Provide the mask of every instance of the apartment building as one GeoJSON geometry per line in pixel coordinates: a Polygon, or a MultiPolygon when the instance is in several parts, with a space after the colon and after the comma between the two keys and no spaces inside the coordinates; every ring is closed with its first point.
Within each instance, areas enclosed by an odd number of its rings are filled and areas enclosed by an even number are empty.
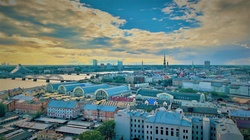
{"type": "Polygon", "coordinates": [[[47,106],[47,116],[51,117],[64,118],[74,118],[78,117],[78,116],[80,113],[80,108],[79,104],[75,101],[71,101],[57,100],[50,100],[47,106]]]}

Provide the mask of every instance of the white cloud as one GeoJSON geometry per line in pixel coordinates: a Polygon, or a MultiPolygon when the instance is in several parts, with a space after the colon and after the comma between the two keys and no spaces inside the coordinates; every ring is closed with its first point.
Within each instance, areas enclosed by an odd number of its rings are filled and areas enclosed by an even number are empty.
{"type": "Polygon", "coordinates": [[[166,14],[169,14],[175,10],[171,10],[175,7],[166,7],[162,9],[162,12],[166,14]]]}

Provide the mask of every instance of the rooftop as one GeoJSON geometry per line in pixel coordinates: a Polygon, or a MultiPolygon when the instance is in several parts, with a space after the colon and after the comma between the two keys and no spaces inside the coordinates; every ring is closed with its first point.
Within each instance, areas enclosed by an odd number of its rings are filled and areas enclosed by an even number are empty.
{"type": "Polygon", "coordinates": [[[54,131],[59,132],[68,133],[80,135],[78,134],[82,133],[86,131],[90,131],[87,129],[83,129],[70,127],[66,126],[63,126],[59,128],[54,131]]]}
{"type": "Polygon", "coordinates": [[[145,120],[145,122],[154,123],[164,124],[177,125],[186,126],[191,127],[192,125],[191,120],[188,119],[184,117],[182,117],[180,113],[173,112],[171,111],[160,110],[158,111],[157,111],[155,115],[151,116],[147,116],[149,117],[145,120]]]}
{"type": "Polygon", "coordinates": [[[250,111],[244,110],[229,110],[229,116],[234,117],[238,117],[249,118],[250,116],[250,111]]]}
{"type": "Polygon", "coordinates": [[[117,106],[111,106],[101,105],[91,104],[87,104],[84,106],[84,110],[95,110],[100,109],[100,111],[111,112],[115,112],[115,111],[117,108],[117,106]]]}
{"type": "Polygon", "coordinates": [[[76,107],[77,103],[76,101],[71,101],[57,100],[50,100],[47,106],[47,107],[60,108],[72,108],[76,107]]]}

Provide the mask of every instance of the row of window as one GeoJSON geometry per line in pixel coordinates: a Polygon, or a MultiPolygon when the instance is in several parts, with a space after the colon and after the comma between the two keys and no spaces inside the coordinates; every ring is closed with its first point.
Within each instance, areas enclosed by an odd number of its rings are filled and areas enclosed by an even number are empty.
{"type": "Polygon", "coordinates": [[[135,121],[133,122],[138,122],[141,123],[139,122],[144,123],[144,120],[137,119],[139,120],[135,119],[131,119],[131,122],[135,121]]]}
{"type": "MultiPolygon", "coordinates": [[[[144,125],[138,125],[134,124],[134,127],[136,127],[138,126],[138,128],[141,128],[139,127],[144,128],[144,125]]],[[[132,127],[133,127],[132,123],[131,126],[132,127]]]]}

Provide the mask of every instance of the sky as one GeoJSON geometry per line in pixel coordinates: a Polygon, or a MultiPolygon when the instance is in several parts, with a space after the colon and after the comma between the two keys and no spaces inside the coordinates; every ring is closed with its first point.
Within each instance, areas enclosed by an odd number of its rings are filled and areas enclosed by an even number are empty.
{"type": "Polygon", "coordinates": [[[123,61],[123,65],[132,65],[139,64],[143,61],[144,65],[150,64],[162,65],[164,53],[169,64],[177,65],[182,64],[186,65],[197,64],[204,64],[204,61],[209,60],[212,65],[250,65],[250,17],[249,0],[140,0],[49,0],[0,0],[0,63],[31,65],[91,65],[94,58],[100,63],[105,63],[117,64],[118,60],[123,61]]]}

